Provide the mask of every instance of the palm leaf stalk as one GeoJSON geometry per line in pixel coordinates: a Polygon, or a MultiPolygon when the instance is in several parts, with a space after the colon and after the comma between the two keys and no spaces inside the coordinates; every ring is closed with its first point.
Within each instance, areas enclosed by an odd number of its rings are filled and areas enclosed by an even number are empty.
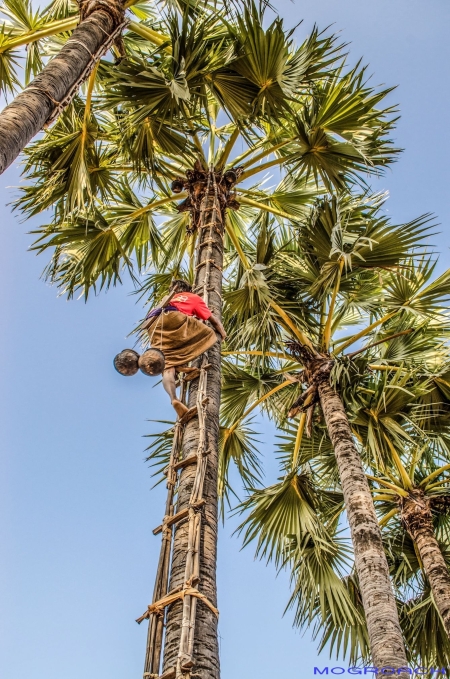
{"type": "MultiPolygon", "coordinates": [[[[242,349],[266,354],[274,332],[278,353],[286,332],[314,350],[316,341],[281,297],[272,295],[264,277],[265,257],[270,261],[272,218],[283,245],[278,256],[288,258],[294,225],[307,218],[318,195],[324,197],[331,189],[347,193],[368,175],[378,173],[398,155],[389,137],[395,121],[392,109],[378,106],[388,92],[367,86],[364,67],[347,70],[340,45],[315,29],[299,47],[278,17],[265,28],[263,8],[249,2],[237,13],[212,11],[209,5],[187,5],[183,12],[174,6],[155,23],[168,40],[155,46],[155,36],[143,29],[137,41],[124,34],[127,56],[117,65],[102,61],[90,85],[90,100],[78,96],[46,134],[26,150],[26,173],[30,180],[17,204],[29,215],[53,209],[53,218],[36,230],[38,252],[53,252],[45,275],[71,298],[77,290],[86,294],[120,282],[125,271],[135,280],[147,273],[141,290],[151,305],[167,288],[173,275],[184,275],[198,286],[202,260],[195,260],[201,204],[212,199],[205,189],[208,172],[214,176],[221,208],[213,238],[211,304],[220,317],[222,273],[232,281],[235,304],[242,312],[229,320],[230,346],[234,349],[233,328],[249,335],[255,331],[254,314],[261,313],[258,342],[242,349]],[[269,189],[259,178],[270,167],[283,174],[277,187],[269,189]]],[[[217,481],[219,465],[224,472],[219,488],[227,494],[226,471],[234,458],[248,487],[255,469],[247,427],[224,419],[222,431],[219,426],[220,361],[214,353],[207,381],[211,383],[210,444],[208,467],[208,521],[204,523],[201,580],[215,602],[215,543],[217,532],[217,481]],[[219,463],[218,446],[219,431],[225,453],[219,463]]],[[[207,679],[219,677],[216,625],[200,602],[198,623],[195,628],[196,673],[207,679]]],[[[374,642],[374,661],[379,664],[404,663],[405,657],[393,606],[387,616],[393,625],[376,628],[380,638],[374,642]]],[[[166,672],[172,668],[180,636],[180,604],[169,607],[163,665],[166,672]]],[[[299,383],[279,389],[279,374],[267,381],[253,380],[255,399],[262,406],[292,387],[298,395],[299,383]]],[[[171,581],[175,586],[184,571],[186,537],[181,523],[175,529],[171,581]]],[[[187,500],[191,472],[187,467],[182,473],[177,499],[180,508],[187,500]]],[[[199,442],[194,422],[186,429],[184,455],[199,442]]],[[[233,408],[242,417],[246,409],[233,393],[233,408]]],[[[300,492],[300,484],[294,481],[287,494],[300,492]]],[[[340,311],[340,289],[336,290],[334,306],[340,311]]],[[[345,267],[341,267],[344,283],[348,277],[345,267]]]]}

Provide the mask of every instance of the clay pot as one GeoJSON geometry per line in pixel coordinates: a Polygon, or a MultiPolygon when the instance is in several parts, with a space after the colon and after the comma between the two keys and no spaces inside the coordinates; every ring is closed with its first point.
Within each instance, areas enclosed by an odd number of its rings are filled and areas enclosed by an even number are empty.
{"type": "Polygon", "coordinates": [[[176,179],[172,182],[171,187],[173,192],[175,193],[179,193],[183,191],[184,187],[184,181],[180,179],[176,179]]]}
{"type": "Polygon", "coordinates": [[[236,183],[238,176],[235,170],[232,169],[225,172],[223,176],[226,182],[226,183],[231,185],[236,183]]]}
{"type": "Polygon", "coordinates": [[[165,365],[165,360],[163,352],[155,348],[149,348],[139,357],[139,368],[146,376],[155,376],[163,373],[165,365]]]}
{"type": "Polygon", "coordinates": [[[123,349],[114,359],[114,366],[117,371],[121,374],[125,376],[131,376],[136,374],[139,368],[139,354],[135,351],[131,349],[123,349]]]}

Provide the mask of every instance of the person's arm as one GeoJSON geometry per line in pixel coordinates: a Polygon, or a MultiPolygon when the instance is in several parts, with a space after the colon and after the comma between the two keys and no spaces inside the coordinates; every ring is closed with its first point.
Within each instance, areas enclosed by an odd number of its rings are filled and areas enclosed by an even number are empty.
{"type": "Polygon", "coordinates": [[[195,299],[195,306],[194,311],[196,316],[201,320],[210,321],[212,326],[216,330],[223,340],[227,338],[226,332],[222,324],[218,318],[214,315],[201,297],[195,294],[191,299],[195,299]]]}
{"type": "Polygon", "coordinates": [[[212,314],[211,315],[208,320],[209,320],[211,324],[214,328],[219,334],[221,336],[222,340],[225,340],[227,336],[225,329],[220,320],[212,314]]]}

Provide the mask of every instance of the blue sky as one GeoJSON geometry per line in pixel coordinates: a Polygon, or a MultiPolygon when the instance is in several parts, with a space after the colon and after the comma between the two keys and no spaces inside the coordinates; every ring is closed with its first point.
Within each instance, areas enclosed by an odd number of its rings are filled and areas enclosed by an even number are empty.
{"type": "MultiPolygon", "coordinates": [[[[159,387],[142,375],[126,380],[114,372],[111,359],[128,343],[124,338],[141,314],[128,285],[84,302],[57,298],[56,291],[39,279],[45,260],[27,251],[34,222],[21,223],[8,207],[20,178],[17,163],[0,178],[0,197],[3,246],[0,250],[0,292],[2,313],[1,364],[3,386],[0,398],[1,465],[0,482],[0,678],[21,679],[26,672],[37,679],[122,679],[142,676],[146,628],[134,622],[150,602],[159,542],[150,531],[160,523],[163,509],[163,488],[150,491],[152,481],[145,461],[146,434],[156,430],[150,419],[170,419],[171,410],[159,387]]],[[[361,56],[376,84],[400,85],[389,99],[400,104],[401,117],[396,135],[397,144],[406,149],[400,160],[375,187],[389,189],[391,196],[387,208],[395,221],[403,222],[429,211],[436,213],[443,233],[433,240],[442,253],[441,268],[448,265],[450,210],[447,196],[449,144],[447,117],[450,102],[448,84],[450,5],[444,0],[316,0],[312,3],[282,1],[275,4],[289,27],[305,19],[297,31],[298,40],[317,22],[320,27],[333,26],[350,45],[352,63],[361,56]]],[[[292,628],[290,615],[282,616],[290,588],[286,574],[276,578],[274,569],[254,560],[252,550],[240,551],[240,540],[231,534],[237,522],[232,520],[221,530],[218,571],[222,673],[223,679],[270,678],[277,676],[312,677],[318,654],[308,632],[302,636],[292,628]]],[[[272,452],[273,432],[266,425],[261,439],[268,484],[277,476],[272,452]]]]}

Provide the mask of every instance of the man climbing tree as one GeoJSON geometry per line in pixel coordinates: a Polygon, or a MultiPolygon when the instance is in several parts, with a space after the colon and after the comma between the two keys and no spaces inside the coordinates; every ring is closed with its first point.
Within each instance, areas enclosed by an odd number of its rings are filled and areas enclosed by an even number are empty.
{"type": "Polygon", "coordinates": [[[192,293],[192,286],[184,280],[173,280],[169,293],[176,292],[175,296],[169,295],[170,300],[169,304],[165,304],[165,300],[156,308],[150,311],[148,315],[149,321],[147,327],[152,347],[156,348],[163,352],[165,359],[165,366],[163,374],[163,385],[177,414],[180,419],[189,409],[177,398],[176,389],[176,372],[188,372],[196,369],[187,367],[189,363],[208,350],[217,340],[216,333],[202,321],[209,321],[224,341],[226,337],[226,332],[221,322],[210,310],[204,301],[199,295],[192,293]]]}

